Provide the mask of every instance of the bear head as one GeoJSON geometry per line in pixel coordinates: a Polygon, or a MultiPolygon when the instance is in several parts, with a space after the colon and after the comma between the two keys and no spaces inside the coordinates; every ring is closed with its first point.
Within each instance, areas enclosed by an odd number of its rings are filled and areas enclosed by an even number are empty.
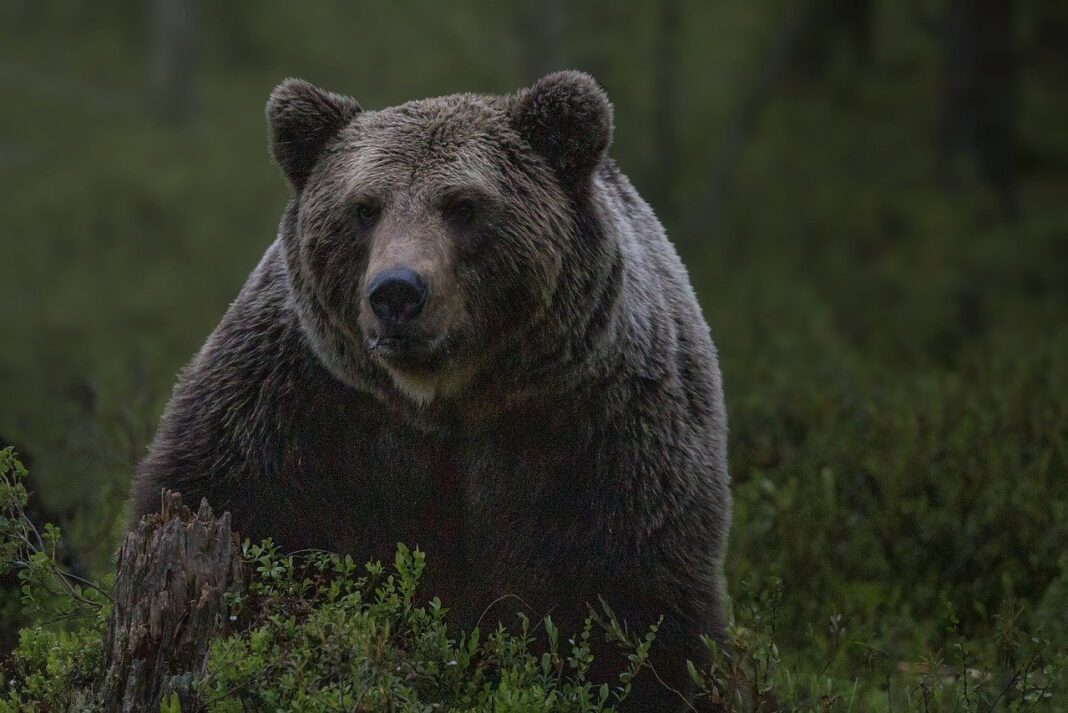
{"type": "Polygon", "coordinates": [[[588,308],[579,302],[608,250],[594,193],[597,169],[605,159],[612,135],[612,108],[604,91],[588,74],[560,71],[517,93],[503,96],[461,94],[412,102],[378,111],[363,111],[354,99],[324,91],[300,80],[286,80],[274,90],[266,107],[271,153],[291,184],[294,194],[280,230],[292,300],[309,341],[321,361],[339,379],[414,414],[463,404],[476,411],[502,392],[515,399],[533,387],[538,366],[550,371],[552,359],[569,350],[558,341],[588,308]]]}

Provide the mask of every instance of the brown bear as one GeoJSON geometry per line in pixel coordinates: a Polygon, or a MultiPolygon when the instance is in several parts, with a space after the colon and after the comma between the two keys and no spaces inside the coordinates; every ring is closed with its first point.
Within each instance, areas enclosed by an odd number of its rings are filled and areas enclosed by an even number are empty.
{"type": "MultiPolygon", "coordinates": [[[[456,626],[469,627],[480,618],[515,622],[513,604],[536,616],[550,614],[563,630],[575,630],[602,596],[634,630],[663,619],[650,661],[663,682],[682,691],[688,679],[684,660],[704,657],[699,634],[722,637],[726,610],[722,568],[730,516],[725,415],[717,357],[686,272],[653,212],[607,155],[613,132],[613,108],[598,82],[582,72],[559,72],[509,96],[458,94],[364,112],[355,100],[291,79],[276,87],[267,105],[271,152],[293,188],[275,240],[206,344],[182,373],[132,490],[134,517],[156,510],[162,486],[231,512],[237,530],[254,540],[269,537],[285,549],[322,548],[351,554],[360,560],[389,559],[399,541],[427,552],[427,591],[441,595],[456,626]]],[[[630,710],[663,710],[680,700],[648,671],[637,679],[630,710]]],[[[608,650],[601,658],[605,674],[619,663],[608,650]]]]}

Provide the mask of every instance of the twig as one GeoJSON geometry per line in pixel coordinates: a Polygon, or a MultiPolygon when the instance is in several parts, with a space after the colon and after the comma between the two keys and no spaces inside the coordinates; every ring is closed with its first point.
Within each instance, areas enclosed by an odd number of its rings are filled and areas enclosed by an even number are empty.
{"type": "Polygon", "coordinates": [[[698,713],[696,708],[692,704],[687,696],[677,689],[673,687],[663,680],[652,664],[646,661],[645,664],[653,674],[656,679],[663,687],[677,695],[680,699],[687,707],[691,711],[698,713]]]}
{"type": "MultiPolygon", "coordinates": [[[[475,627],[479,628],[484,617],[492,608],[503,601],[511,598],[515,598],[521,603],[533,614],[537,616],[536,610],[528,603],[516,594],[505,594],[492,601],[484,610],[476,622],[475,627]]],[[[544,619],[544,616],[539,616],[540,619],[544,619]]]]}

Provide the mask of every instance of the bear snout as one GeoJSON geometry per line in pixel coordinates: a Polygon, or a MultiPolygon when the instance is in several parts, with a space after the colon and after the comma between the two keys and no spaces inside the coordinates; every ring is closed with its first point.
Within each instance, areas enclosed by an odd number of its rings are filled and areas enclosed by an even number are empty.
{"type": "Polygon", "coordinates": [[[373,317],[372,324],[367,328],[368,348],[380,358],[392,366],[400,368],[422,368],[429,367],[439,340],[428,330],[427,319],[417,319],[424,313],[429,297],[429,289],[426,279],[415,270],[405,267],[382,270],[372,278],[366,290],[366,299],[373,317]]]}
{"type": "Polygon", "coordinates": [[[426,303],[429,292],[425,280],[417,273],[407,267],[380,272],[371,282],[367,290],[367,297],[373,313],[381,323],[386,332],[417,317],[426,303]]]}

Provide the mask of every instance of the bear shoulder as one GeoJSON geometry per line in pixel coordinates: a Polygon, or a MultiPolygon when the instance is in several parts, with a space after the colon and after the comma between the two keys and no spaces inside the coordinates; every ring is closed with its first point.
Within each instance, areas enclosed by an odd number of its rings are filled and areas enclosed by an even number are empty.
{"type": "Polygon", "coordinates": [[[139,467],[135,483],[133,519],[158,509],[161,486],[181,491],[190,502],[216,488],[220,480],[241,478],[249,474],[268,474],[280,468],[279,449],[270,446],[281,441],[287,404],[297,403],[311,389],[323,371],[306,342],[295,313],[290,306],[284,264],[278,244],[269,249],[202,348],[183,369],[147,455],[139,467]]]}

